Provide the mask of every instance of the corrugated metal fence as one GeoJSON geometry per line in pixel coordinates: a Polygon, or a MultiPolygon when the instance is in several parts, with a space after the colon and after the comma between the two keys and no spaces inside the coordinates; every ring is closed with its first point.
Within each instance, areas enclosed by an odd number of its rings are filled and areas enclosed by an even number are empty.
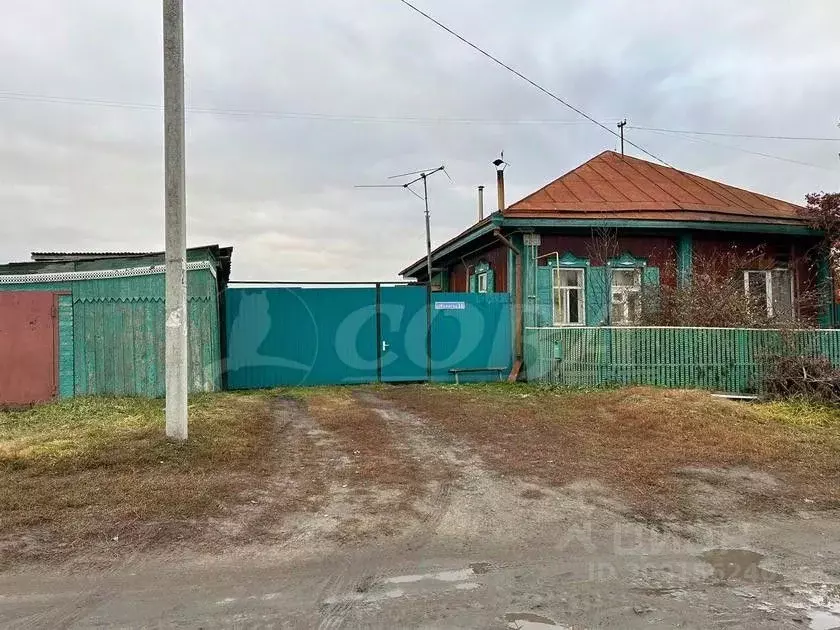
{"type": "Polygon", "coordinates": [[[471,370],[458,377],[462,381],[494,380],[508,373],[512,364],[511,301],[510,294],[434,293],[432,297],[431,362],[427,350],[427,292],[424,286],[373,286],[344,288],[261,287],[229,288],[225,292],[227,384],[232,390],[279,386],[424,381],[453,382],[455,377],[451,370],[471,370]]]}
{"type": "Polygon", "coordinates": [[[647,327],[598,327],[594,328],[528,328],[525,332],[525,359],[528,380],[570,386],[590,387],[613,384],[638,384],[682,388],[701,388],[730,393],[753,393],[761,390],[762,371],[765,360],[773,356],[825,356],[835,365],[840,365],[840,330],[805,330],[791,331],[755,329],[647,327]]]}

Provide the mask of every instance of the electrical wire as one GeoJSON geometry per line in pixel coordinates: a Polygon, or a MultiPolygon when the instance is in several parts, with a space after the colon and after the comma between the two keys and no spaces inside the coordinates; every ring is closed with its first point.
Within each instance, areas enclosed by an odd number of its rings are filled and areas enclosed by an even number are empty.
{"type": "MultiPolygon", "coordinates": [[[[809,162],[802,161],[777,155],[752,150],[723,143],[710,140],[706,138],[683,136],[678,136],[685,140],[692,142],[701,142],[707,144],[762,157],[814,168],[836,172],[837,170],[829,167],[809,162]]],[[[662,135],[666,135],[666,133],[658,130],[650,129],[643,130],[662,135]]]]}
{"type": "MultiPolygon", "coordinates": [[[[522,73],[499,59],[453,30],[430,15],[417,7],[407,0],[398,0],[403,4],[433,23],[465,44],[510,72],[545,94],[594,124],[616,137],[621,137],[619,134],[583,111],[539,84],[522,73]]],[[[635,143],[625,139],[625,143],[641,151],[646,155],[667,166],[674,168],[669,163],[635,143]]]]}
{"type": "MultiPolygon", "coordinates": [[[[576,125],[587,124],[586,121],[553,119],[525,119],[515,120],[432,117],[349,115],[308,112],[291,112],[264,110],[249,110],[186,106],[186,111],[190,113],[218,115],[245,118],[249,117],[275,119],[296,119],[364,123],[472,124],[481,125],[576,125]]],[[[52,104],[80,105],[150,111],[163,111],[163,106],[157,104],[60,96],[6,91],[0,91],[0,101],[18,101],[52,104]]]]}
{"type": "MultiPolygon", "coordinates": [[[[382,116],[265,110],[231,109],[194,106],[186,106],[186,112],[204,114],[244,118],[292,119],[315,120],[358,123],[432,124],[475,125],[576,125],[589,124],[590,120],[536,119],[491,119],[448,117],[382,116]]],[[[163,107],[152,103],[146,103],[5,91],[0,91],[0,101],[19,101],[52,104],[81,105],[151,111],[162,111],[163,107]]],[[[682,135],[714,136],[753,139],[789,141],[813,141],[840,142],[840,138],[805,136],[766,135],[710,131],[683,130],[632,125],[627,124],[626,129],[682,135]]],[[[611,122],[621,119],[606,119],[611,122]]],[[[617,141],[621,136],[615,134],[617,141]]]]}
{"type": "Polygon", "coordinates": [[[840,138],[805,136],[762,135],[758,134],[749,134],[725,132],[685,130],[669,129],[664,128],[627,125],[628,129],[687,135],[714,136],[739,138],[777,140],[788,141],[813,141],[840,142],[840,138]]]}

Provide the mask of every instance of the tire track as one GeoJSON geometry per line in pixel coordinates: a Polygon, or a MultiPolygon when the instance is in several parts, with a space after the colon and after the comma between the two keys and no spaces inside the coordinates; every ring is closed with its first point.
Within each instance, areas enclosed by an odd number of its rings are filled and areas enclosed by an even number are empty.
{"type": "MultiPolygon", "coordinates": [[[[454,444],[434,433],[420,417],[397,408],[393,403],[382,399],[371,392],[358,390],[353,393],[355,399],[378,414],[387,424],[391,437],[405,456],[411,458],[423,472],[423,478],[432,480],[433,488],[421,498],[425,509],[403,539],[406,551],[415,553],[423,549],[435,536],[440,523],[450,509],[454,486],[468,474],[468,463],[454,453],[454,444]]],[[[322,614],[319,630],[336,630],[344,626],[358,606],[365,604],[364,593],[382,583],[386,576],[379,568],[385,560],[381,558],[366,558],[345,567],[340,574],[334,576],[325,584],[320,597],[322,614]]]]}

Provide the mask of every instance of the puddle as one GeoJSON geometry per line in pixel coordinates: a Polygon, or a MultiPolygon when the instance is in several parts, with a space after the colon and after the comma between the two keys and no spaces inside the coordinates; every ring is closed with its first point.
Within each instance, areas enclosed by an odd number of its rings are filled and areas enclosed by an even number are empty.
{"type": "Polygon", "coordinates": [[[554,620],[537,614],[524,612],[510,613],[505,614],[504,618],[507,623],[508,630],[562,630],[567,627],[558,625],[554,620]]]}
{"type": "Polygon", "coordinates": [[[443,571],[432,573],[403,575],[386,578],[384,582],[392,584],[397,584],[414,583],[426,580],[431,580],[447,582],[459,582],[468,580],[475,575],[486,574],[492,569],[492,565],[487,562],[477,562],[469,565],[469,568],[455,570],[443,571]]]}
{"type": "Polygon", "coordinates": [[[328,598],[324,600],[324,604],[331,605],[356,602],[368,603],[372,603],[390,599],[396,599],[405,595],[404,591],[400,589],[390,589],[390,590],[374,593],[353,593],[341,596],[328,598]]]}
{"type": "Polygon", "coordinates": [[[816,589],[798,593],[805,596],[805,602],[792,604],[794,608],[799,609],[809,619],[809,630],[829,630],[840,628],[840,594],[836,585],[821,585],[816,589]]]}
{"type": "Polygon", "coordinates": [[[753,551],[741,549],[711,549],[700,555],[702,559],[712,566],[716,578],[722,580],[737,580],[755,583],[779,582],[784,578],[781,574],[763,569],[759,565],[765,555],[753,551]]]}
{"type": "Polygon", "coordinates": [[[835,612],[813,609],[806,609],[805,613],[809,620],[809,628],[812,630],[832,630],[840,628],[840,610],[835,612]]]}

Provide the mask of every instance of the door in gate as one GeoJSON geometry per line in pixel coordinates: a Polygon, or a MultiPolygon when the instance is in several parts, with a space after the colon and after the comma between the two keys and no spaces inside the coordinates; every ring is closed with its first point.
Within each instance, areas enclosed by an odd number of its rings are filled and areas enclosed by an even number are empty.
{"type": "Polygon", "coordinates": [[[425,287],[405,286],[381,287],[379,327],[380,332],[381,382],[392,382],[422,381],[427,379],[427,318],[426,311],[427,291],[425,287]]]}
{"type": "Polygon", "coordinates": [[[47,401],[55,397],[57,364],[56,357],[55,295],[47,292],[0,292],[0,405],[15,406],[47,401]]]}

